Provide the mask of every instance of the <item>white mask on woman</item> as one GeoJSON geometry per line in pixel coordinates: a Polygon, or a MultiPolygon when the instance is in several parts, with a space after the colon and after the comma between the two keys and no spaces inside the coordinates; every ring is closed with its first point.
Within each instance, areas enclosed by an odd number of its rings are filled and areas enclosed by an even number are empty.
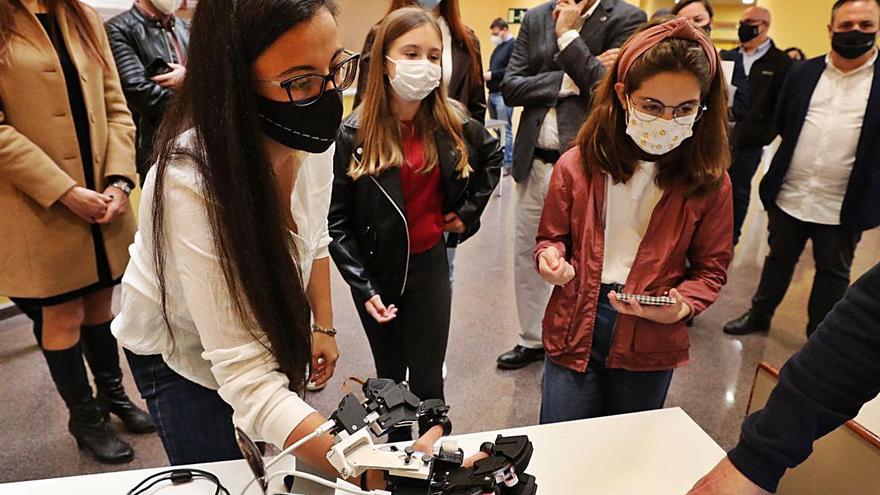
{"type": "Polygon", "coordinates": [[[154,7],[161,12],[167,15],[173,14],[179,9],[181,5],[183,0],[151,0],[154,7]]]}
{"type": "Polygon", "coordinates": [[[440,84],[442,73],[442,67],[428,60],[394,60],[386,56],[387,59],[396,65],[396,75],[390,81],[392,87],[399,97],[407,101],[421,101],[437,88],[440,84]]]}
{"type": "Polygon", "coordinates": [[[629,108],[626,133],[630,136],[637,146],[647,153],[657,156],[664,155],[672,151],[693,135],[693,127],[697,118],[696,114],[683,120],[683,118],[668,120],[638,111],[632,105],[628,104],[629,108]]]}

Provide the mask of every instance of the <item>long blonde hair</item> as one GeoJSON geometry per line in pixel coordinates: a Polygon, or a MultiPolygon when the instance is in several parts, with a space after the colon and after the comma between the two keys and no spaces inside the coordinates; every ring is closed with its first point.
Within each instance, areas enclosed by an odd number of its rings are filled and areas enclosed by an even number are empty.
{"type": "MultiPolygon", "coordinates": [[[[420,8],[403,8],[389,13],[380,24],[371,53],[371,58],[374,62],[370,66],[364,100],[358,109],[360,121],[358,139],[364,150],[361,161],[353,157],[348,174],[355,180],[366,175],[377,176],[390,167],[401,166],[406,162],[401,145],[400,125],[392,110],[389,94],[393,90],[386,75],[385,63],[388,46],[403,35],[425,24],[432,25],[438,36],[442,36],[439,26],[432,16],[420,8]]],[[[466,112],[449,100],[442,84],[423,100],[413,121],[415,134],[424,140],[424,173],[432,171],[439,163],[438,150],[433,136],[436,131],[443,131],[449,136],[455,149],[459,152],[459,161],[455,167],[461,178],[469,176],[468,152],[463,137],[463,123],[467,118],[466,112]]]]}

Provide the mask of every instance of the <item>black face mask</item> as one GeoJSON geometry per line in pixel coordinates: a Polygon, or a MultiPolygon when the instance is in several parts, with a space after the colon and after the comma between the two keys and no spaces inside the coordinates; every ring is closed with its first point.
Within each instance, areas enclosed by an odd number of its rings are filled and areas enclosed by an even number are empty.
{"type": "Polygon", "coordinates": [[[738,37],[741,42],[746,43],[754,39],[760,35],[760,25],[749,25],[744,23],[740,23],[738,30],[738,37]]]}
{"type": "Polygon", "coordinates": [[[832,35],[832,49],[846,59],[856,59],[870,51],[874,47],[876,39],[877,32],[864,32],[856,30],[841,32],[834,32],[832,35]]]}
{"type": "Polygon", "coordinates": [[[343,114],[343,99],[340,91],[328,89],[320,99],[307,107],[299,107],[289,102],[280,102],[258,96],[258,107],[262,132],[274,140],[289,148],[314,153],[322,153],[333,145],[338,133],[343,114]]]}

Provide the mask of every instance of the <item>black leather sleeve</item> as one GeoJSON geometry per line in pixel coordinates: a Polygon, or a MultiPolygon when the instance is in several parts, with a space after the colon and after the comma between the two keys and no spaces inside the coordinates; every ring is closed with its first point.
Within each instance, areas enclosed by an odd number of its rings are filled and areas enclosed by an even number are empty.
{"type": "Polygon", "coordinates": [[[110,45],[119,74],[125,96],[129,106],[136,113],[160,118],[164,112],[165,107],[170,100],[172,92],[151,81],[146,71],[145,62],[139,58],[138,54],[121,28],[112,22],[107,22],[105,26],[108,34],[110,45]]]}
{"type": "Polygon", "coordinates": [[[476,150],[476,156],[469,156],[469,162],[472,169],[469,183],[463,204],[456,208],[456,213],[466,226],[466,232],[462,237],[462,241],[476,233],[479,226],[479,220],[500,178],[500,173],[504,155],[498,139],[488,132],[483,125],[472,119],[464,124],[464,135],[469,144],[469,150],[476,150]]]}
{"type": "Polygon", "coordinates": [[[366,300],[379,293],[374,287],[366,267],[366,263],[357,238],[353,219],[356,208],[355,199],[355,185],[353,180],[347,173],[352,153],[353,141],[344,128],[336,142],[336,151],[334,157],[334,175],[332,197],[328,217],[329,229],[332,241],[329,247],[330,253],[337,267],[345,281],[366,300]]]}

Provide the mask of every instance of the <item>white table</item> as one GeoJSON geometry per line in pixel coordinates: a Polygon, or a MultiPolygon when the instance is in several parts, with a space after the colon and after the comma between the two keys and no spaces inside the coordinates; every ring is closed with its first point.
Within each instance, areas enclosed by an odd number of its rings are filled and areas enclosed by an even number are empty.
{"type": "MultiPolygon", "coordinates": [[[[496,434],[528,434],[534,445],[534,454],[527,472],[536,476],[540,495],[682,495],[724,456],[724,451],[678,407],[664,410],[550,425],[517,428],[496,432],[463,435],[454,437],[467,454],[474,453],[482,442],[494,440],[496,434]]],[[[123,495],[142,479],[163,468],[16,483],[0,485],[0,495],[66,494],[123,495]]],[[[243,460],[196,466],[217,474],[233,495],[237,495],[243,485],[249,478],[249,471],[243,460]]],[[[208,484],[191,484],[162,489],[151,493],[178,495],[208,495],[213,493],[208,484]]],[[[328,493],[316,488],[296,486],[299,490],[310,495],[328,493]]],[[[254,488],[249,493],[258,493],[254,488]]]]}
{"type": "Polygon", "coordinates": [[[864,405],[855,420],[866,429],[880,438],[880,396],[879,396],[864,405]]]}

